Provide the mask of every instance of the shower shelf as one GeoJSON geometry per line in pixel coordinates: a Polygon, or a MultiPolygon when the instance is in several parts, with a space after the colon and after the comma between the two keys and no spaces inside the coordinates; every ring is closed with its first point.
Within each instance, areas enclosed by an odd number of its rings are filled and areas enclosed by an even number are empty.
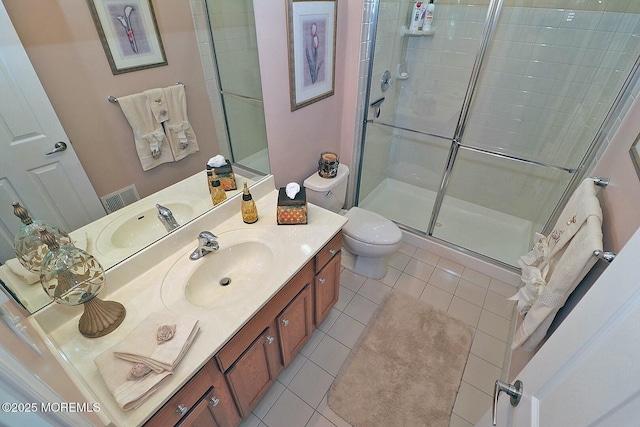
{"type": "Polygon", "coordinates": [[[432,36],[436,33],[435,32],[434,30],[427,31],[413,30],[409,30],[406,26],[402,26],[401,31],[402,36],[432,36]]]}

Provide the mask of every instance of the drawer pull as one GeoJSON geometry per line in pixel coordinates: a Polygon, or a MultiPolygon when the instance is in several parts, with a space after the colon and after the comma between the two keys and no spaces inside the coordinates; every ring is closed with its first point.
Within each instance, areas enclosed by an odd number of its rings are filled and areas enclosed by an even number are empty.
{"type": "Polygon", "coordinates": [[[328,251],[331,256],[335,255],[338,252],[334,249],[329,249],[328,251]]]}
{"type": "Polygon", "coordinates": [[[267,336],[266,339],[266,343],[268,344],[272,344],[274,340],[274,337],[272,336],[267,336]]]}
{"type": "Polygon", "coordinates": [[[281,324],[282,322],[282,325],[286,327],[287,325],[288,327],[289,321],[288,319],[282,319],[281,324]]]}
{"type": "Polygon", "coordinates": [[[324,284],[326,280],[323,278],[318,278],[318,281],[320,284],[324,284]]]}
{"type": "Polygon", "coordinates": [[[176,411],[177,414],[183,415],[188,411],[188,407],[187,406],[183,404],[179,404],[175,411],[176,411]]]}
{"type": "Polygon", "coordinates": [[[212,396],[210,400],[210,404],[215,407],[216,406],[218,405],[220,401],[218,397],[212,396]]]}

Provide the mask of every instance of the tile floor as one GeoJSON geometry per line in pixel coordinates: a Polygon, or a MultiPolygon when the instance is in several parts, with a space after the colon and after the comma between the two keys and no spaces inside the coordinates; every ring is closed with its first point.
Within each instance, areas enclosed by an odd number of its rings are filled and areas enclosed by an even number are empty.
{"type": "Polygon", "coordinates": [[[511,296],[515,290],[512,286],[417,247],[404,243],[401,248],[389,261],[389,273],[378,281],[342,269],[340,299],[327,318],[314,332],[310,340],[290,365],[281,374],[241,427],[344,427],[351,426],[333,412],[327,404],[326,394],[341,366],[385,294],[393,288],[420,298],[464,321],[474,327],[474,338],[450,423],[451,427],[472,427],[491,406],[493,384],[503,373],[511,328],[513,304],[505,298],[511,296]]]}

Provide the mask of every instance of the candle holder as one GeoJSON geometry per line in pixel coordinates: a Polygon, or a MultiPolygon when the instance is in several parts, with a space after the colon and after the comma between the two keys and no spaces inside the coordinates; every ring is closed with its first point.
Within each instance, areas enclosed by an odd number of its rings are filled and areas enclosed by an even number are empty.
{"type": "Polygon", "coordinates": [[[38,230],[42,243],[47,244],[48,250],[42,261],[40,272],[41,283],[45,291],[55,302],[66,305],[84,305],[84,312],[80,318],[78,327],[81,334],[87,337],[94,338],[106,335],[116,329],[122,322],[126,315],[126,308],[118,302],[102,300],[96,297],[104,287],[105,279],[104,270],[100,263],[91,254],[72,246],[60,246],[55,237],[45,227],[40,227],[38,230]]]}
{"type": "Polygon", "coordinates": [[[330,152],[323,152],[320,156],[318,164],[318,172],[321,177],[326,178],[334,178],[337,176],[339,161],[337,154],[330,152]]]}

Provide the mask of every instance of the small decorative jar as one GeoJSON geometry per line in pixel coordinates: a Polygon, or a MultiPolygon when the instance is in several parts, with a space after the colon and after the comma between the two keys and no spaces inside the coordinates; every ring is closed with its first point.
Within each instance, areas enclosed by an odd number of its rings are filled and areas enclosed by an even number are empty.
{"type": "Polygon", "coordinates": [[[326,178],[336,178],[338,170],[339,162],[337,154],[330,152],[323,152],[320,156],[318,164],[318,172],[321,177],[326,178]]]}

